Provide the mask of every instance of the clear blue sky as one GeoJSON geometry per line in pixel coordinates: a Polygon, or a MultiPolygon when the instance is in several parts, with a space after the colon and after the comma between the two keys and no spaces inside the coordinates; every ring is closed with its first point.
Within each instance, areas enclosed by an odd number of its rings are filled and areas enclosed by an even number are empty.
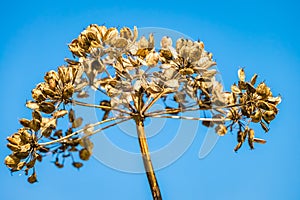
{"type": "MultiPolygon", "coordinates": [[[[296,200],[300,198],[300,181],[299,114],[300,50],[299,1],[197,1],[193,2],[157,1],[136,2],[116,1],[74,1],[5,1],[1,3],[0,22],[0,88],[1,93],[0,108],[1,114],[0,163],[8,153],[5,138],[19,128],[18,118],[30,116],[30,112],[24,107],[25,100],[30,98],[30,92],[37,82],[42,81],[44,73],[62,64],[65,57],[70,57],[67,44],[81,32],[87,25],[94,23],[115,26],[161,27],[173,29],[205,42],[206,49],[213,52],[226,87],[236,80],[236,72],[239,66],[245,66],[248,74],[258,73],[271,87],[275,94],[281,93],[283,99],[278,117],[272,122],[270,132],[265,134],[261,131],[256,134],[268,140],[267,145],[256,145],[254,152],[245,146],[237,154],[232,151],[235,144],[235,135],[229,134],[219,140],[212,152],[202,160],[197,157],[204,135],[200,130],[193,143],[181,158],[171,165],[157,172],[158,179],[164,199],[170,200],[195,199],[217,200],[222,199],[296,200]]],[[[48,158],[38,166],[39,183],[31,185],[26,182],[26,177],[15,174],[12,177],[4,165],[0,165],[0,200],[70,199],[74,200],[85,199],[151,199],[151,195],[145,174],[124,173],[109,168],[100,163],[96,159],[92,159],[79,171],[69,166],[63,169],[57,169],[48,158]]],[[[153,138],[150,142],[150,147],[160,143],[153,138]]],[[[168,130],[162,133],[168,134],[168,130]]]]}

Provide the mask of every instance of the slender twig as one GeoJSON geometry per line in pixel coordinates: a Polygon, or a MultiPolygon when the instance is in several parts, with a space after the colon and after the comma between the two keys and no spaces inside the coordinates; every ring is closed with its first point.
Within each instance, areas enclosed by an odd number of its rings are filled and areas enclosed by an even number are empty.
{"type": "Polygon", "coordinates": [[[115,108],[113,108],[109,106],[104,106],[100,105],[92,104],[87,103],[78,101],[77,100],[73,100],[72,103],[76,105],[79,105],[88,107],[99,108],[109,110],[113,110],[123,113],[127,113],[125,114],[131,115],[131,112],[121,109],[115,108]]]}
{"type": "Polygon", "coordinates": [[[149,108],[151,108],[154,103],[160,98],[161,98],[161,96],[174,90],[170,89],[165,89],[160,93],[148,104],[147,105],[145,104],[141,111],[141,113],[145,113],[149,108]]]}
{"type": "MultiPolygon", "coordinates": [[[[64,137],[60,138],[56,140],[49,141],[49,142],[41,143],[38,145],[45,146],[50,145],[55,143],[60,142],[69,138],[75,135],[84,131],[86,129],[84,128],[79,130],[78,130],[64,137]]],[[[120,119],[123,119],[121,118],[111,118],[101,121],[98,122],[93,124],[89,124],[89,127],[94,127],[105,123],[108,122],[120,119]]]]}
{"type": "Polygon", "coordinates": [[[170,116],[159,115],[155,116],[151,116],[151,117],[156,118],[164,118],[179,119],[191,120],[202,121],[220,122],[222,122],[230,120],[231,119],[221,118],[200,118],[185,116],[170,116]]]}
{"type": "Polygon", "coordinates": [[[83,139],[85,138],[93,135],[106,129],[116,125],[122,123],[131,119],[132,119],[132,116],[126,116],[128,117],[124,118],[121,120],[112,124],[106,126],[102,128],[100,128],[96,130],[84,135],[82,138],[83,139]]]}

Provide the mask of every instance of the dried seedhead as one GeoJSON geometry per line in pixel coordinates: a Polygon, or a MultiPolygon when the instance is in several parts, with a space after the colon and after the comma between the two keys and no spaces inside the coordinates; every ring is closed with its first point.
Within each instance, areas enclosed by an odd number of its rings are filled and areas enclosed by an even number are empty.
{"type": "Polygon", "coordinates": [[[167,36],[161,38],[159,50],[155,48],[155,41],[154,34],[138,37],[138,29],[125,27],[120,29],[92,24],[82,31],[79,36],[69,44],[69,48],[75,59],[65,59],[66,65],[58,67],[57,71],[51,70],[44,75],[44,82],[39,83],[32,91],[33,100],[26,102],[26,107],[32,110],[32,119],[19,119],[23,127],[7,139],[7,146],[13,153],[5,158],[5,165],[13,171],[24,170],[26,175],[31,171],[28,182],[33,183],[37,181],[37,177],[35,168],[36,160],[42,161],[42,157],[51,154],[54,158],[53,163],[59,168],[64,167],[65,158],[71,158],[74,168],[81,168],[83,163],[76,161],[77,158],[86,161],[92,156],[93,144],[90,140],[90,136],[107,128],[131,119],[144,119],[148,117],[203,120],[203,118],[195,118],[179,115],[188,111],[200,111],[204,117],[203,125],[214,128],[216,133],[223,136],[229,131],[237,130],[237,145],[234,150],[238,150],[247,138],[250,149],[254,148],[254,143],[266,143],[261,139],[255,138],[254,130],[248,126],[252,123],[260,123],[263,129],[267,132],[269,123],[279,114],[277,106],[281,101],[280,97],[274,97],[269,87],[263,82],[256,86],[256,74],[247,83],[244,69],[238,69],[239,82],[231,86],[231,91],[226,92],[216,76],[219,72],[213,67],[217,64],[212,57],[212,53],[205,50],[203,42],[181,38],[176,41],[167,36]],[[73,105],[91,107],[103,112],[102,120],[93,124],[84,124],[84,120],[80,117],[76,117],[73,105]],[[99,93],[100,97],[95,105],[84,102],[85,98],[89,97],[91,89],[99,93]],[[165,108],[157,110],[150,109],[155,103],[163,104],[165,108]],[[59,124],[66,127],[58,127],[58,121],[66,121],[59,124]],[[100,129],[94,129],[98,125],[104,125],[100,129]]]}

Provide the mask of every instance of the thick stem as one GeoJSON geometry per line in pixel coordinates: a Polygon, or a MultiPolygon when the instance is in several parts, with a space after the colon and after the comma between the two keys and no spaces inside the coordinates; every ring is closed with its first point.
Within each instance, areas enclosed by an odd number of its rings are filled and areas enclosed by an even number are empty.
{"type": "Polygon", "coordinates": [[[152,194],[153,200],[162,200],[161,194],[157,180],[155,174],[152,164],[148,147],[147,140],[144,129],[143,119],[140,117],[138,117],[135,119],[138,137],[139,142],[143,160],[145,170],[152,194]]]}

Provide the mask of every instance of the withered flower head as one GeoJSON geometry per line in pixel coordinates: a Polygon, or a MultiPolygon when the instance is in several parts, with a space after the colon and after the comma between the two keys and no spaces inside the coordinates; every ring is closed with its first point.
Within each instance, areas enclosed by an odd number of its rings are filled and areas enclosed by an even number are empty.
{"type": "Polygon", "coordinates": [[[238,81],[231,86],[231,91],[225,91],[223,86],[217,77],[218,73],[212,54],[206,50],[202,41],[193,41],[189,39],[181,38],[174,41],[168,36],[163,36],[159,41],[160,48],[155,48],[155,33],[139,37],[137,26],[132,29],[128,27],[121,28],[101,26],[92,24],[83,31],[68,46],[75,59],[65,59],[66,64],[58,67],[56,71],[51,70],[45,74],[43,82],[37,84],[32,91],[32,100],[26,102],[26,107],[32,110],[32,119],[23,118],[19,120],[23,127],[9,137],[7,146],[12,152],[5,160],[5,164],[12,172],[23,170],[27,176],[31,172],[27,180],[31,183],[37,182],[37,176],[35,167],[36,161],[42,161],[42,157],[52,153],[54,159],[53,163],[57,168],[64,168],[66,159],[72,159],[72,165],[79,170],[84,164],[75,160],[77,158],[83,161],[89,160],[93,152],[93,145],[90,136],[124,121],[132,119],[136,121],[151,117],[180,119],[203,120],[203,125],[214,129],[217,134],[224,136],[229,131],[237,131],[237,146],[233,149],[237,151],[247,139],[250,149],[254,149],[254,143],[265,144],[266,140],[255,138],[254,129],[250,128],[251,123],[259,123],[264,131],[268,131],[270,122],[275,119],[278,113],[278,104],[282,101],[280,96],[275,97],[265,82],[256,84],[258,76],[256,73],[248,82],[244,68],[238,69],[238,81]],[[93,108],[103,113],[101,121],[87,125],[84,119],[75,115],[75,105],[93,108]],[[85,102],[86,98],[90,96],[91,91],[98,92],[97,99],[95,104],[85,102]],[[199,118],[184,116],[188,111],[202,111],[199,118]],[[155,111],[155,104],[164,105],[155,111]],[[96,130],[98,125],[104,126],[96,130]]]}

